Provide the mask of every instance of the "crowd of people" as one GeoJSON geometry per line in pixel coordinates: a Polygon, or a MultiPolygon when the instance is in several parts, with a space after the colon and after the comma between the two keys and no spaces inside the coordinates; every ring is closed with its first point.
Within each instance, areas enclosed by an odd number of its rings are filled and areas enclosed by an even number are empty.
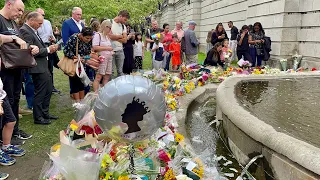
{"type": "MultiPolygon", "coordinates": [[[[50,21],[45,19],[45,11],[40,8],[33,11],[25,10],[23,0],[5,0],[5,5],[0,11],[0,43],[2,48],[10,44],[18,45],[20,49],[29,49],[34,59],[28,59],[28,68],[24,67],[9,68],[1,63],[0,95],[1,103],[0,113],[1,117],[0,125],[1,129],[0,137],[2,145],[0,152],[0,164],[7,166],[12,165],[17,161],[13,157],[25,156],[25,151],[18,147],[33,136],[20,129],[19,122],[22,113],[33,113],[34,124],[46,125],[51,124],[53,120],[57,120],[58,116],[49,113],[51,94],[60,92],[54,85],[54,78],[53,67],[59,67],[59,59],[57,52],[63,44],[63,55],[75,63],[82,63],[87,77],[90,81],[90,84],[84,83],[84,78],[77,75],[69,76],[70,96],[75,102],[80,102],[90,90],[92,86],[95,93],[113,77],[121,76],[142,69],[146,51],[152,51],[152,65],[153,69],[178,70],[182,63],[189,64],[198,63],[198,55],[200,42],[195,33],[196,21],[189,21],[187,29],[183,30],[183,25],[181,21],[176,22],[174,29],[170,30],[170,24],[164,23],[161,29],[156,20],[150,20],[151,28],[147,29],[134,27],[127,23],[130,18],[129,11],[121,10],[116,17],[100,21],[96,18],[91,18],[89,27],[82,22],[82,9],[76,6],[72,10],[72,16],[63,22],[61,32],[56,26],[54,30],[50,21]],[[88,63],[92,53],[98,53],[103,59],[95,68],[88,63]],[[27,101],[27,111],[19,107],[21,89],[24,93],[27,101]],[[145,41],[142,40],[145,33],[145,41]]],[[[207,55],[204,65],[219,66],[224,66],[227,60],[224,55],[231,51],[231,60],[243,58],[250,61],[253,66],[261,66],[262,61],[269,57],[265,48],[271,44],[270,38],[266,37],[262,25],[257,22],[252,27],[245,25],[240,29],[240,33],[231,21],[227,24],[231,30],[230,42],[222,23],[208,33],[207,44],[207,55]]],[[[0,172],[0,180],[7,178],[8,174],[0,172]]],[[[1,54],[2,61],[5,61],[4,50],[1,54]]]]}
{"type": "Polygon", "coordinates": [[[270,57],[271,45],[271,41],[270,37],[267,37],[261,23],[259,22],[254,23],[254,25],[243,25],[239,33],[237,26],[234,26],[232,21],[228,22],[231,34],[231,38],[229,39],[225,29],[224,28],[222,23],[219,23],[216,27],[216,29],[213,29],[208,32],[207,41],[207,56],[204,63],[205,65],[218,66],[216,65],[224,66],[225,63],[229,63],[232,61],[243,59],[249,61],[253,67],[261,67],[263,62],[263,61],[267,61],[270,57]],[[226,60],[225,58],[227,53],[228,55],[226,60]]]}

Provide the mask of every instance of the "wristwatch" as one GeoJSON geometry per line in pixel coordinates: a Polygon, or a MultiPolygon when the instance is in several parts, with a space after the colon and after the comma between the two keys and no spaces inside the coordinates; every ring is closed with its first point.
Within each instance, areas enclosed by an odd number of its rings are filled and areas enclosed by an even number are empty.
{"type": "Polygon", "coordinates": [[[11,37],[13,41],[14,43],[18,37],[16,35],[12,35],[11,37]]]}

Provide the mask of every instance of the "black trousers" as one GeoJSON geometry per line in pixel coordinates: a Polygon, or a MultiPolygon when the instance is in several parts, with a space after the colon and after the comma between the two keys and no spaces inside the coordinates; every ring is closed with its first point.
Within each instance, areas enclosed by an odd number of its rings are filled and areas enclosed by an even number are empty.
{"type": "MultiPolygon", "coordinates": [[[[18,117],[19,107],[20,95],[22,87],[22,79],[23,75],[22,73],[22,69],[2,69],[1,72],[1,78],[4,86],[3,88],[6,93],[7,93],[7,97],[12,110],[14,116],[16,120],[16,122],[13,133],[14,135],[19,129],[19,115],[18,117]]],[[[4,119],[8,117],[4,116],[3,115],[4,121],[11,121],[9,120],[4,119]]]]}
{"type": "Polygon", "coordinates": [[[31,74],[32,78],[35,88],[35,94],[33,104],[33,116],[34,120],[38,120],[41,117],[49,116],[49,111],[50,101],[52,93],[53,88],[52,81],[52,77],[49,71],[47,71],[43,73],[31,74]]]}
{"type": "Polygon", "coordinates": [[[252,60],[249,50],[247,51],[237,51],[237,55],[239,60],[242,58],[243,55],[244,59],[245,60],[246,60],[250,62],[251,64],[252,62],[252,60]]]}

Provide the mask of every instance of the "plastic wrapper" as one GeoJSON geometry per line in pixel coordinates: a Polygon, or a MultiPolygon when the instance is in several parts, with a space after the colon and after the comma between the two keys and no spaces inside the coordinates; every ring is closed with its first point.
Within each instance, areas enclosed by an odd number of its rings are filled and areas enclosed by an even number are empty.
{"type": "Polygon", "coordinates": [[[85,151],[79,150],[71,146],[65,145],[66,144],[61,144],[60,155],[59,157],[55,157],[51,156],[50,157],[53,162],[55,167],[57,167],[60,173],[64,176],[66,180],[97,180],[98,178],[100,167],[101,159],[99,154],[89,152],[85,151]]]}
{"type": "Polygon", "coordinates": [[[79,121],[93,109],[94,104],[97,97],[97,94],[95,93],[88,93],[85,97],[80,103],[76,103],[73,105],[76,109],[76,115],[75,120],[78,121],[79,121]]]}
{"type": "Polygon", "coordinates": [[[54,165],[52,161],[45,161],[45,162],[41,171],[39,178],[39,180],[65,180],[65,179],[57,167],[57,166],[54,165]]]}

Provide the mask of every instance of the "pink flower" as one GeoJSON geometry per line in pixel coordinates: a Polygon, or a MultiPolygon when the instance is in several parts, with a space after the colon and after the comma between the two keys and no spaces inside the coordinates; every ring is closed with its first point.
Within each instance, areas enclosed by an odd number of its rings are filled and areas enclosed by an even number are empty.
{"type": "Polygon", "coordinates": [[[167,163],[172,160],[170,158],[168,155],[164,150],[159,150],[158,152],[158,156],[160,160],[166,163],[167,163]]]}
{"type": "Polygon", "coordinates": [[[100,55],[99,57],[99,61],[102,62],[104,62],[105,58],[104,56],[100,55]]]}
{"type": "Polygon", "coordinates": [[[205,82],[206,81],[208,80],[208,74],[204,73],[202,76],[202,78],[205,82]]]}

